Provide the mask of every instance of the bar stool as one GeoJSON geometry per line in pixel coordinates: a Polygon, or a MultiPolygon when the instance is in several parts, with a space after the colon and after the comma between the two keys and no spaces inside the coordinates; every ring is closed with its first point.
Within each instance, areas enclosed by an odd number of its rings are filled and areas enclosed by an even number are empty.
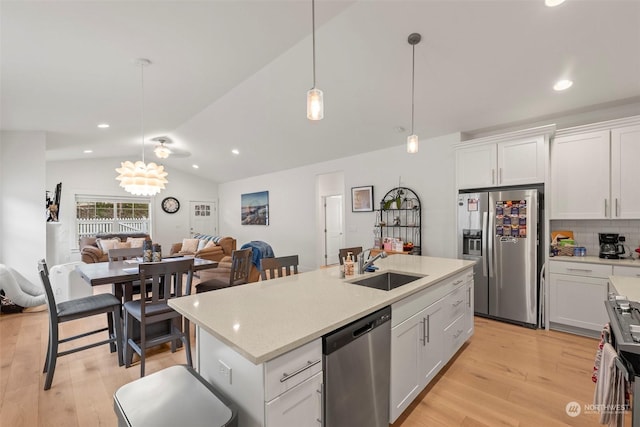
{"type": "Polygon", "coordinates": [[[176,365],[146,376],[120,387],[114,394],[114,410],[118,418],[118,427],[140,427],[144,426],[165,427],[185,426],[194,427],[206,426],[217,427],[237,427],[237,407],[227,399],[189,366],[181,365],[176,365]]]}

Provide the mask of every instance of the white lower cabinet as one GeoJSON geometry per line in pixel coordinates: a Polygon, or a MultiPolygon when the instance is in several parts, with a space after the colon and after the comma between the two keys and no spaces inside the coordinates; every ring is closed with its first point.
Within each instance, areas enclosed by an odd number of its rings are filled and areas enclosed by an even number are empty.
{"type": "Polygon", "coordinates": [[[198,371],[203,378],[215,386],[238,406],[238,415],[239,425],[243,427],[277,427],[292,426],[301,427],[322,426],[322,394],[323,380],[321,339],[315,340],[267,362],[256,365],[201,328],[197,328],[198,371]]]}
{"type": "Polygon", "coordinates": [[[316,375],[270,401],[266,403],[265,410],[266,426],[280,427],[285,426],[308,427],[317,427],[322,425],[322,398],[323,376],[322,372],[316,375]]]}
{"type": "Polygon", "coordinates": [[[470,270],[449,280],[444,281],[442,285],[427,289],[411,297],[392,305],[390,415],[390,423],[393,423],[446,364],[473,332],[473,272],[470,270]]]}
{"type": "Polygon", "coordinates": [[[635,277],[640,278],[640,267],[618,266],[613,266],[613,275],[616,276],[635,277]]]}
{"type": "Polygon", "coordinates": [[[612,273],[611,265],[593,264],[559,261],[550,261],[550,319],[552,329],[566,329],[562,326],[579,328],[589,331],[600,332],[603,326],[608,320],[604,302],[607,298],[608,286],[608,278],[612,273]]]}

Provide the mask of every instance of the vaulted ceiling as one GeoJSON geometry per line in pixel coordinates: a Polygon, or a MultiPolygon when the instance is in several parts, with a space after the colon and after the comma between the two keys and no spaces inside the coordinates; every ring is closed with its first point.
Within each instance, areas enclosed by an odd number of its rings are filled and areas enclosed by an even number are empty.
{"type": "Polygon", "coordinates": [[[501,1],[468,0],[424,1],[386,0],[316,0],[317,86],[325,92],[325,119],[314,123],[306,119],[306,92],[312,84],[311,0],[155,1],[4,1],[0,2],[1,108],[0,126],[4,130],[35,130],[47,132],[47,160],[105,157],[117,161],[140,159],[143,122],[148,160],[152,158],[153,137],[168,136],[177,155],[163,161],[170,173],[173,167],[222,182],[404,144],[411,120],[411,48],[406,37],[414,31],[423,35],[415,50],[415,132],[423,139],[459,131],[473,131],[607,105],[635,103],[640,100],[640,0],[569,0],[555,8],[546,7],[543,0],[501,1]],[[153,64],[144,70],[144,121],[141,117],[141,73],[136,58],[148,58],[153,64]],[[554,92],[552,83],[564,77],[574,80],[574,87],[564,92],[554,92]],[[109,129],[96,128],[101,121],[111,124],[109,129]]]}

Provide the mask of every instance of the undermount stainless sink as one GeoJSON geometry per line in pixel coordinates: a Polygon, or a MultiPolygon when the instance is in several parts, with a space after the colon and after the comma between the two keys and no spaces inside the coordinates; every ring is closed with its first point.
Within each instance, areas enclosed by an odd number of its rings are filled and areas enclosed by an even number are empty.
{"type": "Polygon", "coordinates": [[[388,291],[399,287],[425,277],[426,275],[411,274],[391,272],[387,272],[370,276],[347,282],[349,283],[373,288],[388,291]]]}

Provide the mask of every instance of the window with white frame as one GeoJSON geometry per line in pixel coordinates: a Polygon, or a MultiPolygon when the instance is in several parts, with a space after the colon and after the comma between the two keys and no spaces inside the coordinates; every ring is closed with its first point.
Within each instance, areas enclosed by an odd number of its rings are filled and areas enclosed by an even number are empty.
{"type": "Polygon", "coordinates": [[[76,229],[77,239],[86,236],[94,236],[99,233],[150,233],[151,226],[150,207],[151,199],[142,197],[118,197],[87,195],[76,195],[76,229]]]}

